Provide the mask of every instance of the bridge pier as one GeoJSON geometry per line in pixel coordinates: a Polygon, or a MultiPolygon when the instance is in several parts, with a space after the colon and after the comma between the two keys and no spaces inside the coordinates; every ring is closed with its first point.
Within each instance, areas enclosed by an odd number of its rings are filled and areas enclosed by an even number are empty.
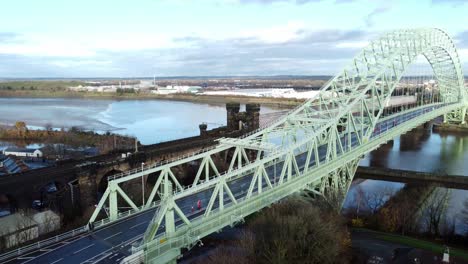
{"type": "Polygon", "coordinates": [[[97,185],[95,179],[95,177],[88,171],[80,171],[77,176],[78,180],[78,184],[80,192],[80,198],[81,206],[84,210],[85,209],[96,204],[96,197],[97,185]]]}
{"type": "Polygon", "coordinates": [[[423,129],[431,129],[432,123],[433,122],[429,121],[425,123],[424,123],[423,127],[425,128],[423,129]]]}

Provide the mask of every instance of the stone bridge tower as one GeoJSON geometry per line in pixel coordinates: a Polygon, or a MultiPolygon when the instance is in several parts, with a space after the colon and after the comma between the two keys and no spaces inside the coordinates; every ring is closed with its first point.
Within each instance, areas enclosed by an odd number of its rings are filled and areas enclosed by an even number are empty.
{"type": "Polygon", "coordinates": [[[240,103],[226,103],[227,117],[227,131],[245,130],[250,131],[259,128],[260,122],[260,104],[246,104],[246,112],[239,112],[240,108],[240,103]]]}

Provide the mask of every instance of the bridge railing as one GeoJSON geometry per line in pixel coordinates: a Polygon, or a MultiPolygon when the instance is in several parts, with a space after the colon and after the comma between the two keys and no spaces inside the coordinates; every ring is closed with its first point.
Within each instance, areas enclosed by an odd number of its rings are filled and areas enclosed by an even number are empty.
{"type": "Polygon", "coordinates": [[[165,160],[161,162],[157,162],[146,166],[140,167],[120,173],[114,175],[108,176],[108,181],[113,180],[114,180],[141,172],[161,166],[184,159],[192,157],[212,150],[216,148],[216,146],[210,146],[212,147],[208,147],[201,150],[195,151],[185,154],[176,157],[171,159],[165,160]]]}
{"type": "MultiPolygon", "coordinates": [[[[121,220],[123,219],[131,216],[144,211],[149,210],[158,206],[159,206],[160,202],[159,199],[158,201],[154,201],[150,206],[143,205],[138,207],[137,210],[133,209],[133,208],[129,210],[120,212],[117,215],[117,220],[121,220]]],[[[93,223],[93,227],[96,229],[100,227],[102,227],[110,223],[114,223],[116,220],[111,221],[109,217],[108,218],[104,218],[98,221],[94,222],[93,223]]]]}
{"type": "Polygon", "coordinates": [[[89,229],[85,226],[83,226],[78,228],[56,236],[52,237],[48,239],[39,241],[23,247],[18,248],[0,255],[0,262],[11,259],[24,254],[25,253],[33,251],[59,242],[79,235],[85,233],[89,229]]]}
{"type": "MultiPolygon", "coordinates": [[[[216,181],[217,176],[204,181],[200,181],[196,186],[201,189],[208,188],[212,186],[216,181]]],[[[163,163],[157,163],[143,168],[143,170],[141,168],[132,170],[126,173],[125,172],[125,176],[135,173],[134,171],[138,172],[143,171],[147,169],[156,167],[165,164],[173,162],[169,160],[163,163]]],[[[246,171],[240,174],[236,174],[236,168],[232,171],[224,171],[219,174],[219,176],[225,176],[226,174],[230,174],[230,179],[232,176],[236,177],[240,177],[251,172],[246,171]]],[[[192,184],[183,186],[183,189],[177,189],[173,190],[173,195],[179,195],[182,193],[187,191],[195,186],[192,184]]],[[[140,207],[138,211],[133,210],[129,211],[122,212],[118,214],[118,220],[129,215],[139,212],[146,208],[140,207]]],[[[100,226],[105,225],[111,222],[109,219],[99,221],[95,223],[100,226]]],[[[190,154],[180,156],[177,160],[191,157],[197,154],[190,153],[190,154]]],[[[274,160],[263,165],[269,166],[277,162],[279,162],[282,160],[274,160]]],[[[440,104],[433,107],[439,108],[448,104],[440,104]]],[[[410,116],[406,116],[402,122],[404,122],[412,118],[408,117],[410,116]]],[[[280,150],[276,150],[269,154],[274,155],[280,150]]],[[[388,127],[383,130],[379,134],[389,129],[388,127]]],[[[147,208],[152,208],[156,205],[154,204],[147,208]]],[[[381,119],[386,121],[386,118],[381,119]]],[[[380,127],[380,123],[379,125],[376,127],[380,127]]],[[[215,147],[209,148],[214,149],[215,147]]],[[[414,111],[415,109],[410,110],[414,111]]]]}
{"type": "MultiPolygon", "coordinates": [[[[245,204],[246,197],[241,197],[237,200],[237,204],[228,201],[224,206],[224,210],[225,214],[219,214],[219,208],[213,209],[210,216],[201,215],[189,220],[193,223],[191,227],[184,226],[183,229],[179,229],[177,237],[167,237],[164,231],[155,236],[154,240],[145,246],[141,246],[135,249],[138,251],[146,249],[145,258],[152,259],[165,253],[172,249],[179,249],[191,244],[205,235],[210,233],[214,230],[218,230],[239,219],[231,217],[236,216],[246,216],[255,211],[280,199],[280,195],[272,193],[264,192],[270,198],[251,196],[252,203],[245,204]],[[239,208],[231,212],[231,208],[239,208]],[[185,235],[179,235],[184,232],[188,233],[185,235]]],[[[425,121],[424,115],[430,112],[433,118],[441,114],[444,107],[449,106],[449,104],[443,104],[433,107],[433,112],[423,110],[422,112],[414,111],[408,113],[403,117],[402,121],[405,131],[412,129],[425,121]],[[411,122],[411,120],[416,120],[419,122],[411,122]]],[[[374,138],[375,142],[384,142],[394,136],[400,128],[392,128],[386,128],[378,132],[374,138]],[[380,137],[384,140],[379,141],[380,137]],[[389,133],[386,131],[393,131],[389,133]]],[[[352,149],[352,152],[367,152],[379,146],[380,144],[371,144],[359,145],[352,149]]],[[[295,177],[299,175],[293,175],[293,183],[297,178],[295,177]]],[[[318,168],[317,163],[311,168],[318,168]]],[[[277,189],[275,183],[273,189],[277,189]]],[[[349,152],[341,153],[347,155],[349,152]]],[[[339,162],[335,159],[334,163],[339,162]]]]}

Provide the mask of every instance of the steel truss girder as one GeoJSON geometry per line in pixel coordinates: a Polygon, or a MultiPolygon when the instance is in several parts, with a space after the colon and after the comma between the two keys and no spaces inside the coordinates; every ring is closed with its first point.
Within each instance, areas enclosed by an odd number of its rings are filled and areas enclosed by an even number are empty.
{"type": "MultiPolygon", "coordinates": [[[[213,211],[209,214],[191,221],[191,226],[182,226],[177,229],[175,233],[168,237],[162,234],[147,241],[141,249],[146,249],[145,257],[147,261],[157,256],[166,250],[177,248],[182,248],[192,244],[198,239],[232,224],[233,221],[236,221],[273,203],[282,199],[287,196],[300,190],[312,187],[313,190],[323,189],[317,192],[326,196],[327,190],[332,191],[333,184],[346,191],[349,186],[350,180],[354,174],[359,159],[366,153],[377,148],[382,144],[395,137],[446,112],[459,108],[462,104],[454,104],[437,109],[425,115],[420,116],[414,119],[410,122],[406,122],[397,128],[390,130],[386,133],[379,136],[379,140],[370,141],[355,148],[345,155],[316,167],[298,175],[292,175],[291,179],[284,182],[255,195],[220,210],[213,211]],[[330,187],[323,188],[324,183],[330,187]]],[[[285,163],[284,166],[289,167],[291,163],[285,163]]]]}
{"type": "MultiPolygon", "coordinates": [[[[394,136],[405,132],[412,124],[403,123],[382,136],[370,138],[380,118],[384,108],[408,66],[420,55],[425,56],[430,64],[439,83],[442,101],[422,116],[414,119],[417,124],[436,114],[444,114],[456,110],[462,115],[458,120],[463,120],[466,113],[467,99],[460,62],[454,44],[444,31],[436,29],[417,29],[390,32],[375,40],[352,60],[351,64],[326,84],[315,97],[309,100],[269,126],[228,144],[222,144],[214,149],[171,163],[149,169],[142,173],[147,174],[169,169],[182,164],[199,160],[204,164],[200,167],[193,185],[177,190],[171,197],[176,200],[210,188],[214,188],[210,203],[210,210],[200,219],[208,221],[216,216],[218,220],[226,216],[237,219],[246,213],[231,213],[231,210],[252,204],[260,198],[262,206],[284,196],[271,196],[272,193],[289,195],[294,190],[304,189],[314,181],[314,186],[320,186],[318,192],[325,195],[333,190],[347,190],[349,180],[354,173],[357,162],[362,155],[394,136]],[[233,198],[227,203],[220,197],[230,192],[227,182],[253,172],[248,198],[241,200],[233,198]],[[218,172],[211,157],[231,148],[235,146],[234,154],[225,173],[218,172]],[[279,181],[267,184],[268,188],[264,190],[262,183],[266,182],[264,168],[283,162],[279,181]],[[258,155],[256,161],[250,161],[245,151],[252,142],[259,144],[254,150],[263,150],[264,156],[258,155]],[[300,168],[296,159],[296,154],[305,152],[307,162],[315,160],[314,169],[308,167],[300,168]],[[325,145],[326,152],[323,160],[319,150],[325,145]],[[205,182],[198,183],[203,172],[205,169],[205,182]],[[265,146],[276,145],[273,151],[269,151],[265,146]],[[219,205],[216,210],[211,210],[217,199],[219,205]],[[209,174],[210,170],[216,172],[211,179],[209,174]],[[357,145],[352,145],[353,138],[357,141],[357,145]],[[301,185],[293,185],[297,181],[301,185]]],[[[162,248],[155,243],[156,233],[145,237],[145,247],[162,248]]],[[[180,234],[184,232],[194,234],[194,228],[204,228],[192,222],[191,228],[183,227],[174,232],[180,234]]],[[[136,174],[120,178],[115,181],[124,182],[141,176],[136,174]]],[[[149,225],[148,232],[158,226],[157,221],[149,225]]],[[[160,177],[161,181],[169,181],[160,177]]]]}

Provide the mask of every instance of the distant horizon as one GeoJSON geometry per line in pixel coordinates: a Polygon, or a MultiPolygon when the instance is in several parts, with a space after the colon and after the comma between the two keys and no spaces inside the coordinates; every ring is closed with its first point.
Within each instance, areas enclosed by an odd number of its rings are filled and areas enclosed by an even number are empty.
{"type": "Polygon", "coordinates": [[[187,79],[192,78],[197,79],[212,78],[216,79],[229,78],[278,78],[283,77],[287,78],[291,77],[296,78],[302,78],[325,77],[333,77],[334,75],[321,74],[315,75],[301,75],[289,74],[287,75],[191,75],[169,76],[155,76],[157,77],[149,76],[143,76],[121,77],[105,76],[97,77],[0,77],[0,80],[74,80],[93,79],[97,80],[102,79],[111,79],[115,80],[122,79],[120,80],[137,79],[187,79]]]}
{"type": "MultiPolygon", "coordinates": [[[[196,76],[198,75],[188,76],[162,76],[156,77],[150,76],[122,77],[26,77],[22,78],[10,77],[0,77],[0,81],[18,81],[27,80],[31,81],[52,80],[143,80],[150,80],[157,79],[155,80],[174,79],[231,79],[238,78],[242,79],[253,78],[263,78],[267,79],[290,78],[307,79],[314,78],[332,78],[336,75],[317,74],[319,75],[298,75],[290,74],[288,75],[204,75],[196,76]]],[[[465,79],[468,79],[468,74],[464,75],[465,79]]]]}

